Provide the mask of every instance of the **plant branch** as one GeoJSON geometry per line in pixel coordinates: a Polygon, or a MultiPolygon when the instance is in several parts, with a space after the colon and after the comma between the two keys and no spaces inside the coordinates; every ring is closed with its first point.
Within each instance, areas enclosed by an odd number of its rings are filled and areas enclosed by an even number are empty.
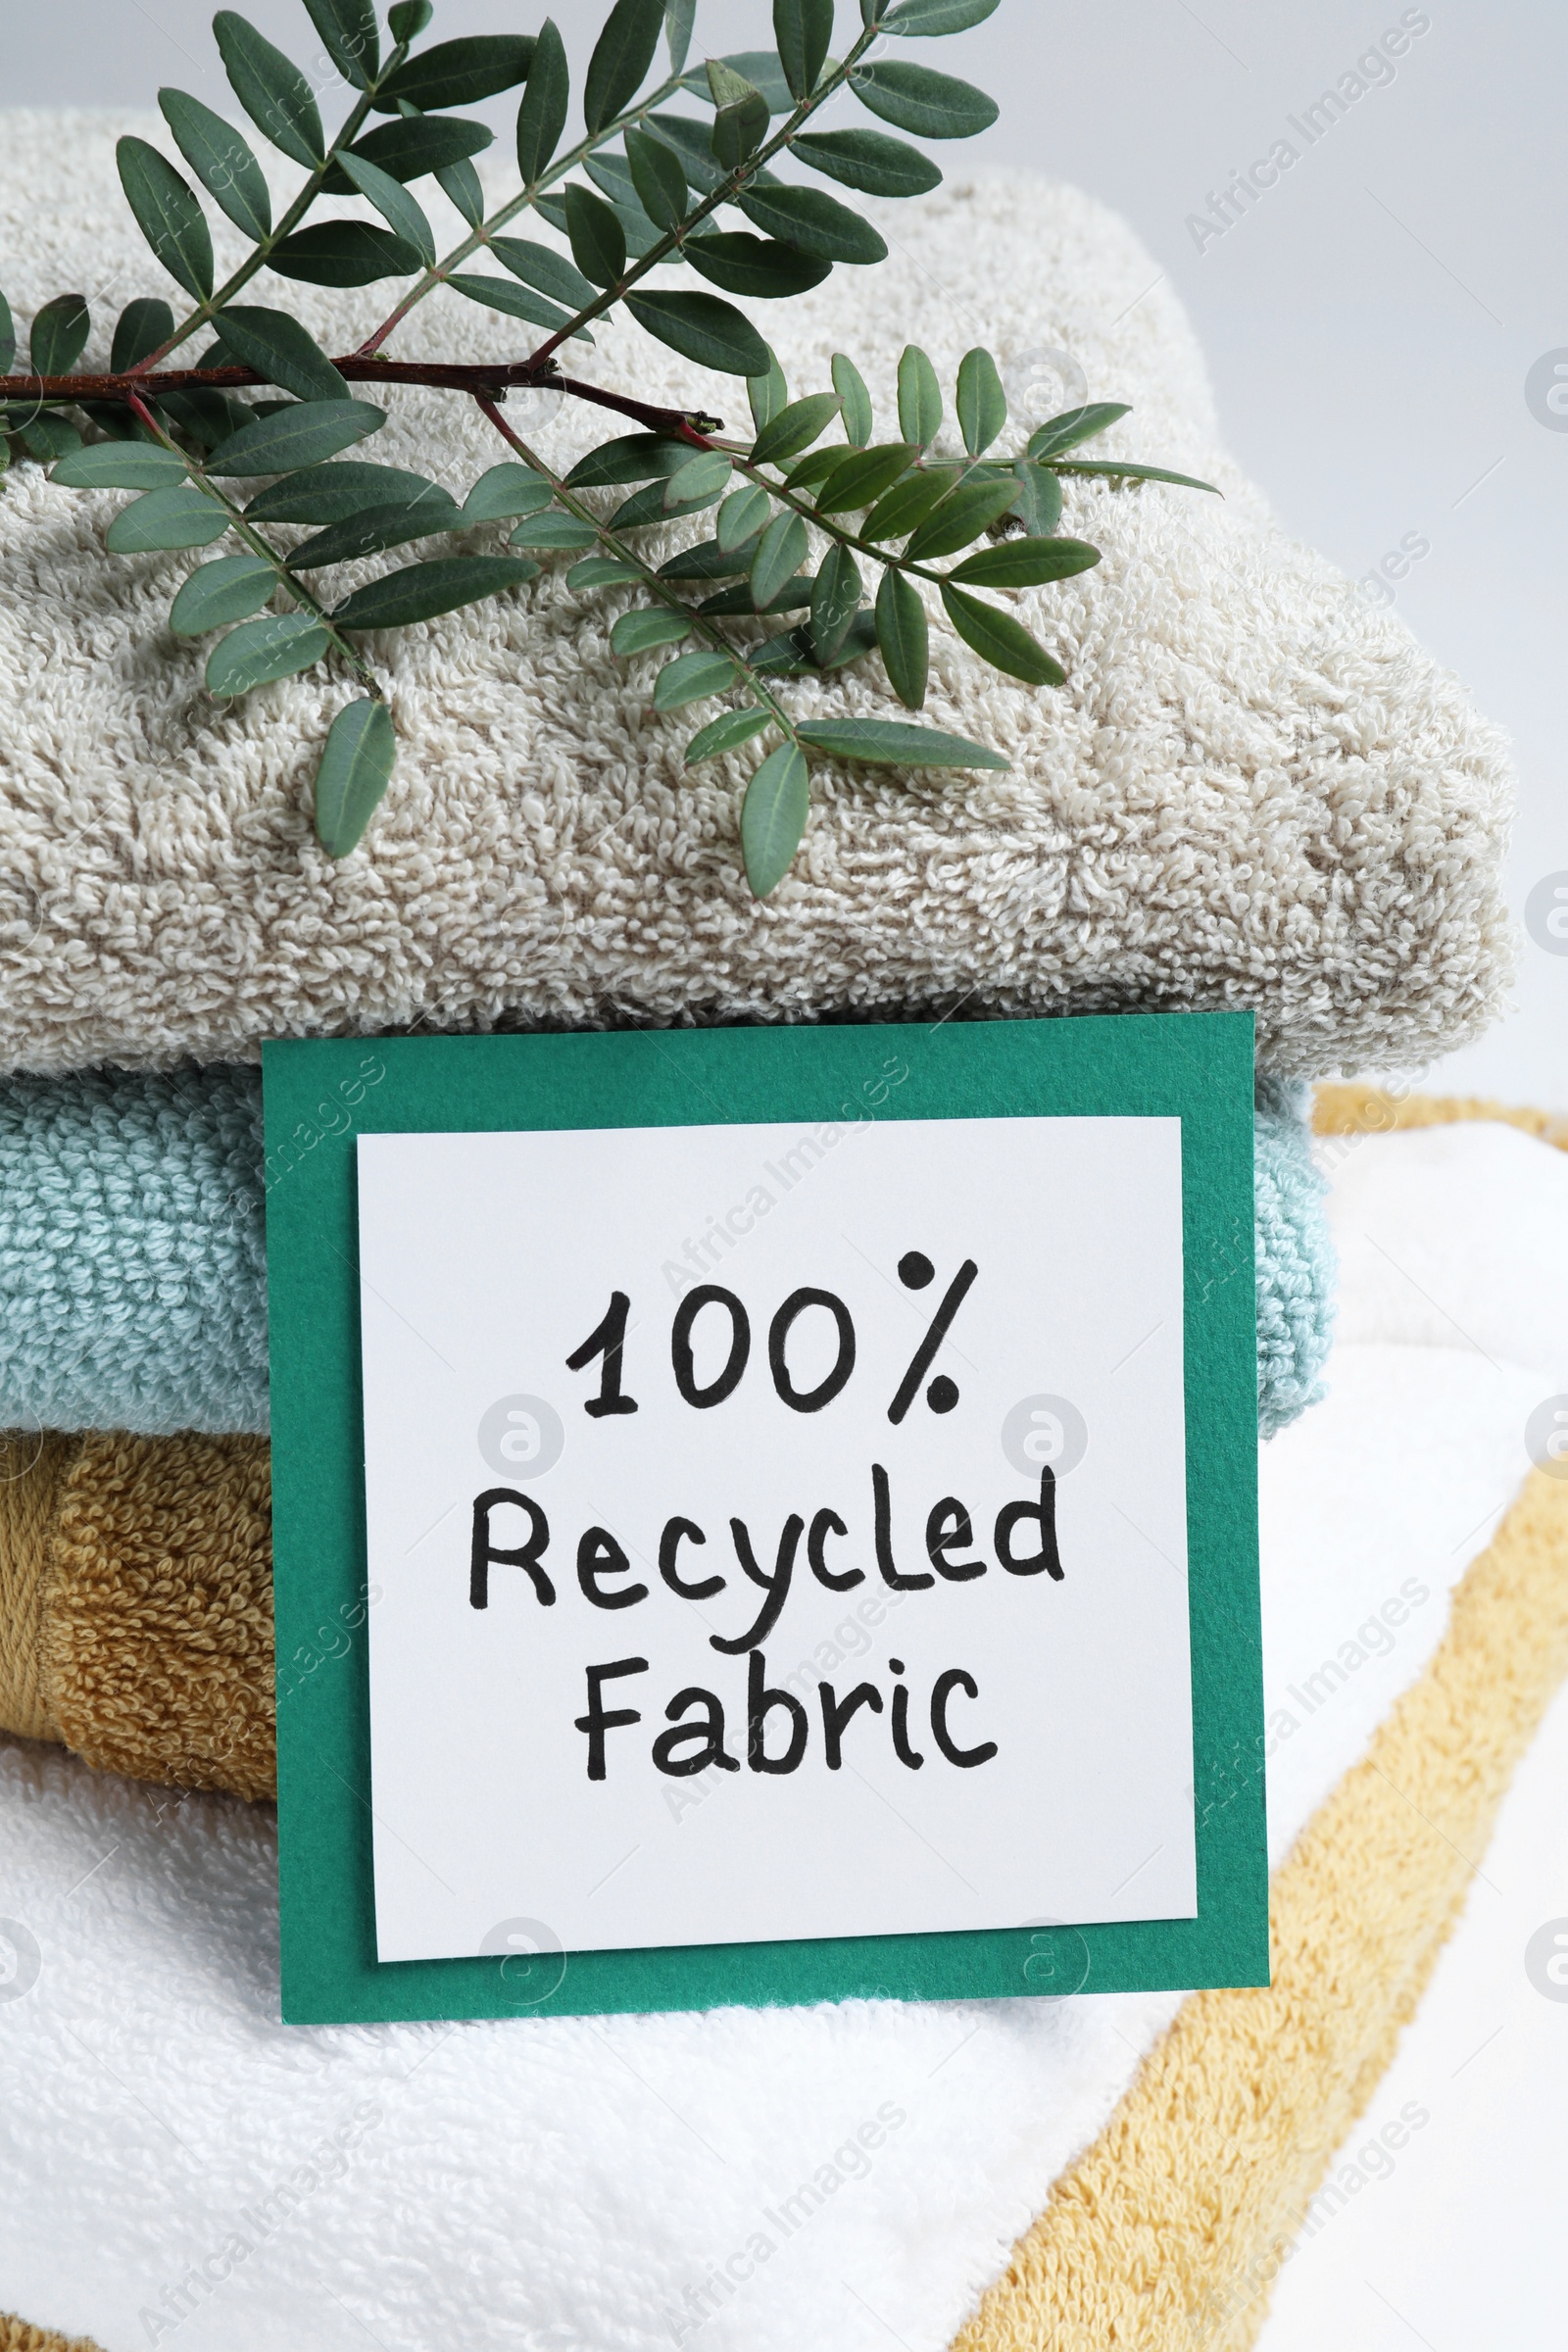
{"type": "MultiPolygon", "coordinates": [[[[344,378],[359,382],[422,385],[504,398],[509,389],[544,387],[625,416],[659,433],[691,439],[700,447],[709,447],[705,434],[721,428],[721,418],[657,406],[557,373],[551,364],[448,365],[437,363],[403,363],[352,354],[332,362],[344,378]]],[[[151,376],[135,372],[40,377],[20,375],[0,378],[0,402],[17,399],[70,402],[85,400],[125,401],[137,393],[152,401],[167,393],[196,389],[239,390],[270,380],[257,370],[238,365],[205,369],[170,369],[151,376]]]]}
{"type": "Polygon", "coordinates": [[[370,357],[414,307],[444,282],[461,263],[490,244],[492,237],[526,208],[533,206],[539,193],[557,183],[588,156],[629,127],[640,125],[651,112],[680,90],[682,77],[671,76],[638,105],[588,136],[566,154],[556,159],[544,172],[471,231],[468,237],[427,271],[360,348],[361,356],[370,357]]]}
{"type": "Polygon", "coordinates": [[[522,461],[549,482],[557,502],[592,529],[603,546],[617,559],[633,565],[655,597],[680,613],[696,631],[734,663],[789,741],[797,741],[795,726],[782,703],[743,654],[708,616],[696,610],[634,550],[592,511],[511,428],[493,400],[482,394],[475,397],[482,413],[522,461]]]}
{"type": "Polygon", "coordinates": [[[385,700],[376,674],[354,646],[338,632],[323,606],[289,568],[286,560],[245,516],[241,509],[167,432],[136,390],[130,391],[126,404],[158,441],[180,459],[192,483],[225,510],[231,527],[249,550],[270,564],[281,584],[317,620],[374,700],[385,700]]]}
{"type": "Polygon", "coordinates": [[[170,351],[178,347],[201,325],[207,322],[264,267],[271,251],[293,230],[317,197],[342,147],[352,142],[368,118],[380,85],[407,58],[410,44],[404,43],[395,48],[375,81],[362,93],[330,144],[325,159],[314,170],[280,220],[256,246],[230,277],[187,316],[165,342],[136,365],[130,374],[141,377],[170,351]]]}
{"type": "Polygon", "coordinates": [[[738,165],[708,197],[628,269],[624,276],[563,325],[530,356],[535,364],[544,362],[582,325],[602,315],[681,244],[685,237],[722,205],[731,201],[771,158],[786,148],[812,113],[843,86],[863,52],[877,37],[875,26],[867,26],[834,73],[795,108],[777,134],[738,165]]]}

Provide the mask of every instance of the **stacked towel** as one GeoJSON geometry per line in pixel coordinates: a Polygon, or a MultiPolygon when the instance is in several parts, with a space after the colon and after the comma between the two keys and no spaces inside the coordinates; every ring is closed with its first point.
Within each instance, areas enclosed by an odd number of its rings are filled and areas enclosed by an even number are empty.
{"type": "MultiPolygon", "coordinates": [[[[1101,566],[1018,605],[1070,674],[1065,689],[1026,690],[986,665],[935,615],[929,720],[1003,750],[1008,773],[914,775],[822,763],[798,869],[760,906],[740,874],[736,819],[751,754],[688,772],[680,755],[696,721],[650,709],[653,662],[618,662],[608,643],[626,592],[574,595],[562,558],[525,589],[378,642],[403,746],[388,796],[361,852],[334,863],[312,841],[308,777],[344,685],[315,671],[219,707],[200,688],[204,644],[170,639],[166,611],[190,556],[105,557],[101,537],[122,494],[65,492],[23,466],[0,498],[0,822],[8,847],[0,904],[0,1067],[47,1070],[253,1059],[263,1037],[507,1023],[815,1017],[843,1012],[1255,1008],[1262,1066],[1303,1075],[1414,1062],[1474,1036],[1500,1004],[1510,956],[1498,874],[1511,795],[1505,747],[1458,682],[1319,557],[1289,539],[1220,444],[1200,355],[1172,290],[1126,226],[1088,198],[1018,172],[977,179],[959,163],[950,183],[920,203],[881,208],[894,247],[871,280],[850,268],[763,318],[797,393],[823,387],[835,349],[856,355],[886,425],[901,345],[918,339],[950,386],[964,348],[982,342],[1014,383],[1069,355],[1095,397],[1134,404],[1096,453],[1155,460],[1221,485],[1224,500],[1164,486],[1070,481],[1063,528],[1102,549],[1101,566]]],[[[0,179],[0,236],[11,302],[23,314],[65,285],[151,286],[155,272],[114,179],[113,132],[165,136],[159,122],[21,114],[9,118],[0,179]]],[[[374,455],[464,489],[504,452],[470,402],[396,387],[374,455]]],[[[736,379],[704,374],[616,316],[574,366],[649,399],[745,415],[736,379]]],[[[470,302],[438,295],[398,330],[401,357],[514,358],[516,329],[470,302]]],[[[875,662],[789,688],[803,715],[902,713],[875,662]]],[[[373,325],[386,295],[290,286],[288,297],[329,350],[350,349],[373,325]]],[[[517,415],[557,464],[609,436],[603,414],[569,403],[552,423],[517,415]]],[[[649,536],[659,555],[705,532],[702,517],[649,536]]],[[[219,270],[241,249],[216,220],[219,270]]]]}
{"type": "MultiPolygon", "coordinates": [[[[1295,2230],[1318,2231],[1345,2195],[1323,2173],[1376,2083],[1477,1872],[1507,1779],[1568,1661],[1568,1483],[1526,1468],[1519,1433],[1534,1402],[1568,1374],[1557,1265],[1568,1200],[1568,1161],[1526,1135],[1366,1138],[1342,1160],[1334,1209],[1416,1269],[1421,1288],[1364,1294],[1351,1279],[1330,1400],[1263,1451],[1260,1479],[1274,1988],[1248,1992],[917,2005],[873,2001],[810,2009],[299,2030],[277,2023],[272,1823],[267,1809],[83,1773],[57,1749],[0,1742],[0,1816],[16,1969],[0,2045],[0,2196],[13,2223],[0,2298],[117,2352],[146,2344],[345,2347],[368,2330],[392,2352],[443,2341],[457,2309],[497,2348],[559,2343],[685,2352],[869,2352],[893,2334],[913,2352],[1070,2351],[1238,2352],[1252,2339],[1295,2230]],[[1428,1300],[1466,1277],[1476,1191],[1490,1183],[1498,1276],[1486,1350],[1428,1326],[1428,1300]],[[1412,1218],[1410,1166],[1426,1176],[1412,1218]]],[[[1448,2115],[1422,2144],[1429,2180],[1468,2196],[1474,2144],[1448,2115]]]]}
{"type": "MultiPolygon", "coordinates": [[[[261,1074],[238,1065],[166,1075],[119,1072],[0,1081],[0,1428],[120,1429],[142,1434],[267,1431],[269,1418],[261,1074]]],[[[1298,1086],[1264,1080],[1253,1115],[1259,1425],[1270,1435],[1310,1401],[1329,1341],[1333,1260],[1298,1086]]]]}

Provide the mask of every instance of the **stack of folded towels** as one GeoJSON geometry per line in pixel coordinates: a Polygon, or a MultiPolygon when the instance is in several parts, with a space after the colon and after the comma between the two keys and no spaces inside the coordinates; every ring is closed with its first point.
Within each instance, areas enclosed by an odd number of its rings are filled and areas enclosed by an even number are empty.
{"type": "MultiPolygon", "coordinates": [[[[264,1183],[258,1053],[266,1037],[718,1020],[986,1017],[1249,1007],[1255,1013],[1258,1426],[1270,1436],[1313,1402],[1329,1342],[1334,1262],[1304,1118],[1305,1081],[1333,1072],[1410,1067],[1476,1035],[1500,1005],[1509,952],[1498,879],[1511,793],[1503,743],[1403,627],[1284,533],[1220,446],[1200,357],[1174,297],[1125,227],[1083,196],[1015,175],[957,180],[900,216],[871,310],[852,270],[766,320],[797,393],[824,385],[834,350],[854,352],[886,415],[901,344],[919,340],[949,382],[963,349],[984,342],[1011,376],[1069,353],[1094,396],[1134,404],[1102,446],[1216,481],[1224,502],[1162,487],[1073,486],[1063,526],[1104,551],[1098,570],[1022,601],[1070,683],[1035,693],[998,677],[936,621],[929,720],[1004,750],[1007,773],[901,777],[840,765],[817,770],[811,827],[793,873],[764,906],[749,897],[737,853],[744,757],[685,772],[686,719],[653,712],[647,677],[609,651],[617,595],[573,596],[557,564],[520,593],[403,633],[382,648],[403,745],[389,796],[360,852],[336,864],[313,841],[308,778],[342,687],[312,674],[217,706],[200,689],[201,648],[169,638],[163,616],[188,557],[105,558],[116,493],[71,494],[19,466],[0,496],[0,1727],[131,1776],[261,1798],[272,1788],[264,1183]]],[[[151,290],[152,267],[114,185],[115,119],[13,116],[0,172],[9,293],[23,316],[66,285],[151,290]]],[[[377,458],[433,474],[460,493],[501,454],[466,404],[416,390],[391,392],[377,458]]],[[[447,2231],[444,2149],[373,2252],[402,2342],[427,2341],[451,2316],[403,2241],[406,2219],[447,2231]]],[[[656,400],[735,413],[738,392],[612,321],[581,367],[656,400]]],[[[187,1811],[170,1852],[209,1839],[233,1917],[251,1919],[266,1824],[219,1804],[187,1811]]],[[[276,1994],[262,1951],[243,2028],[216,2024],[201,1947],[168,1979],[203,2082],[228,2032],[265,2038],[276,1994]]],[[[514,358],[504,324],[456,300],[413,315],[401,357],[514,358]]],[[[629,2094],[592,2071],[660,2020],[534,2028],[605,2118],[629,2094]]],[[[629,2147],[606,2175],[576,2277],[611,2318],[629,2147]]],[[[1056,2163],[1066,2164],[1116,2066],[1071,2019],[1056,2163]]],[[[869,2003],[819,2031],[839,2074],[888,2034],[908,2050],[941,2024],[869,2003]]],[[[194,2290],[153,2283],[192,2254],[150,2221],[123,2258],[148,2269],[149,2340],[179,2323],[194,2290]]],[[[290,289],[327,348],[349,348],[373,323],[376,297],[290,289]]],[[[516,2026],[449,2031],[407,2061],[466,2082],[516,2026]]],[[[898,713],[870,666],[791,690],[823,712],[898,713]]],[[[591,411],[527,421],[561,465],[606,434],[591,411]]],[[[301,2035],[288,2082],[304,2086],[371,2036],[301,2035]]],[[[303,2343],[336,2319],[280,2278],[267,2305],[303,2343]]],[[[517,2263],[497,2238],[496,2341],[537,2340],[512,2307],[517,2263]]],[[[283,2146],[293,2091],[258,2097],[257,2147],[283,2146]]],[[[993,2274],[1027,2207],[1004,2220],[974,2286],[993,2274]]],[[[1136,2029],[1143,2048],[1175,2005],[1152,1995],[1136,2029]]],[[[752,2028],[732,2017],[702,2028],[742,2053],[752,2028]]],[[[36,2295],[67,2309],[68,2283],[37,2272],[36,2295]]],[[[122,1828],[135,1870],[164,1869],[122,1828]]]]}
{"type": "MultiPolygon", "coordinates": [[[[1473,1036],[1496,1008],[1508,960],[1498,875],[1510,793],[1505,749],[1457,683],[1318,558],[1286,538],[1219,444],[1200,359],[1178,304],[1124,227],[1082,196],[1014,176],[953,183],[925,202],[878,276],[872,315],[848,270],[769,322],[796,391],[824,382],[833,350],[853,350],[886,410],[903,340],[920,339],[949,382],[963,348],[984,341],[1015,379],[1044,354],[1070,352],[1095,395],[1134,404],[1103,443],[1214,480],[1225,496],[1079,482],[1063,525],[1104,551],[1099,569],[1024,601],[1070,681],[1054,693],[1006,682],[935,623],[929,720],[1004,749],[1007,773],[899,777],[841,765],[818,771],[810,831],[794,872],[764,906],[749,897],[736,849],[743,758],[685,772],[686,718],[652,711],[647,680],[609,652],[616,596],[572,594],[559,564],[518,594],[398,635],[385,653],[403,748],[389,797],[360,852],[336,864],[313,841],[307,776],[341,687],[315,673],[217,706],[199,688],[200,648],[170,640],[161,616],[187,557],[106,558],[101,539],[119,494],[64,492],[24,466],[0,498],[0,566],[12,587],[0,625],[0,818],[8,848],[0,914],[0,1429],[124,1436],[147,1513],[187,1475],[193,1434],[261,1437],[269,1426],[259,1045],[266,1037],[686,1020],[982,1017],[1250,1006],[1257,1021],[1256,1238],[1259,1429],[1272,1435],[1313,1399],[1330,1334],[1333,1265],[1302,1112],[1308,1077],[1413,1062],[1473,1036]]],[[[139,286],[150,266],[111,189],[113,122],[15,117],[5,172],[33,235],[10,255],[11,295],[26,304],[89,276],[139,286]]],[[[468,403],[396,390],[376,455],[464,488],[500,454],[468,403]]],[[[738,389],[611,322],[585,366],[650,399],[734,410],[738,389]]],[[[502,322],[456,301],[415,313],[403,356],[510,357],[502,322]]],[[[375,295],[293,291],[327,348],[348,348],[371,324],[375,295]]],[[[794,690],[825,710],[892,711],[886,681],[870,666],[794,690]]],[[[606,434],[596,411],[533,421],[561,465],[606,434]]],[[[56,1447],[29,1473],[32,1519],[48,1523],[60,1497],[37,1489],[56,1447]]]]}

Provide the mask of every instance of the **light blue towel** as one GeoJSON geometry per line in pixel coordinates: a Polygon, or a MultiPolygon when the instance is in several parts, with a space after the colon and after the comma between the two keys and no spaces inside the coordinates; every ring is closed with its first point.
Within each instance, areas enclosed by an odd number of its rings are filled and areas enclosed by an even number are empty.
{"type": "MultiPolygon", "coordinates": [[[[120,1428],[142,1434],[265,1432],[269,1426],[261,1076],[251,1068],[216,1067],[169,1077],[107,1071],[60,1079],[18,1077],[0,1083],[0,1428],[120,1428]]],[[[1335,1261],[1304,1118],[1305,1089],[1260,1081],[1255,1118],[1255,1215],[1259,1430],[1271,1436],[1314,1400],[1330,1338],[1335,1261]]]]}

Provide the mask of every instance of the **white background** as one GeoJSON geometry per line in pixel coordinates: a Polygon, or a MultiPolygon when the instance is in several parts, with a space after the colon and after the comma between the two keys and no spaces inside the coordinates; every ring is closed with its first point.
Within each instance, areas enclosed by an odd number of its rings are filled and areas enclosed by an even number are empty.
{"type": "MultiPolygon", "coordinates": [[[[368,1575],[383,1593],[369,1618],[378,1950],[382,1960],[472,1953],[508,1918],[540,1920],[567,1950],[1186,1916],[1196,1913],[1185,1532],[1180,1132],[1176,1119],[867,1121],[822,1130],[786,1188],[776,1170],[808,1130],[770,1126],[359,1139],[368,1575]],[[740,1516],[768,1569],[786,1517],[827,1505],[848,1524],[828,1565],[865,1576],[852,1592],[825,1590],[800,1555],[784,1611],[761,1642],[769,1688],[791,1679],[810,1726],[805,1759],[790,1775],[754,1772],[745,1761],[746,1658],[712,1649],[754,1625],[765,1595],[739,1572],[728,1522],[740,1516]],[[566,1430],[561,1457],[525,1487],[549,1518],[549,1606],[518,1565],[493,1565],[483,1612],[467,1600],[472,1498],[514,1483],[480,1453],[478,1428],[498,1397],[542,1396],[566,1430]],[[676,1393],[668,1340],[679,1291],[665,1272],[692,1234],[762,1189],[774,1201],[714,1270],[747,1306],[754,1334],[749,1368],[729,1398],[699,1411],[676,1393]],[[998,1511],[1040,1491],[1003,1451],[1003,1423],[1023,1397],[1068,1396],[1089,1426],[1088,1453],[1059,1480],[1061,1580],[1004,1571],[993,1542],[998,1511]],[[797,1413],[776,1396],[766,1361],[769,1319],[800,1286],[831,1290],[851,1308],[858,1351],[850,1382],[820,1412],[797,1413]],[[871,1463],[888,1470],[899,1572],[930,1574],[922,1536],[931,1507],[955,1494],[970,1509],[983,1576],[896,1593],[880,1580],[872,1544],[871,1463]],[[704,1784],[659,1772],[649,1752],[675,1693],[694,1686],[719,1694],[738,1770],[704,1784]],[[968,1257],[980,1268],[932,1370],[958,1383],[956,1408],[937,1415],[920,1395],[897,1428],[887,1411],[948,1283],[968,1257]],[[564,1369],[618,1289],[632,1300],[623,1378],[637,1413],[589,1418],[600,1368],[564,1369]],[[577,1584],[576,1540],[596,1524],[614,1532],[648,1596],[625,1608],[595,1607],[577,1584]],[[637,1656],[650,1671],[605,1685],[606,1708],[637,1707],[643,1721],[608,1732],[606,1779],[587,1778],[586,1665],[637,1656]],[[974,1677],[978,1699],[956,1693],[948,1718],[960,1746],[996,1740],[997,1756],[962,1770],[936,1751],[927,1705],[937,1675],[956,1666],[974,1677]],[[824,1670],[841,1699],[864,1679],[885,1695],[846,1730],[841,1770],[826,1769],[816,1681],[824,1670]],[[727,1590],[698,1603],[668,1591],[656,1570],[661,1529],[676,1514],[706,1530],[678,1562],[687,1582],[723,1574],[727,1590]],[[915,1772],[892,1753],[893,1657],[906,1670],[915,1772]],[[899,1259],[917,1248],[937,1269],[921,1291],[900,1284],[899,1259]]],[[[808,1391],[833,1362],[832,1321],[815,1308],[788,1344],[794,1385],[808,1391]]],[[[728,1343],[722,1310],[706,1309],[697,1379],[713,1381],[728,1343]]],[[[519,1544],[524,1515],[511,1504],[495,1513],[493,1545],[519,1544]]],[[[1024,1525],[1014,1555],[1038,1554],[1038,1529],[1024,1525]]],[[[783,1715],[769,1719],[768,1751],[787,1745],[783,1715]]]]}
{"type": "MultiPolygon", "coordinates": [[[[1431,548],[1394,587],[1398,612],[1516,739],[1522,797],[1508,890],[1517,912],[1536,880],[1568,867],[1563,643],[1568,636],[1568,433],[1545,429],[1525,407],[1524,379],[1538,357],[1568,344],[1561,107],[1568,80],[1568,14],[1540,0],[1430,0],[1431,29],[1402,61],[1394,85],[1371,90],[1243,220],[1200,253],[1185,222],[1232,169],[1250,163],[1402,13],[1403,0],[1004,0],[994,20],[920,53],[991,90],[1004,110],[994,130],[944,158],[950,172],[983,160],[1026,165],[1085,187],[1129,217],[1192,313],[1215,378],[1225,436],[1291,528],[1360,579],[1412,533],[1431,548]]],[[[221,110],[233,105],[209,33],[210,0],[68,0],[7,13],[5,103],[152,106],[159,83],[172,80],[221,110]]],[[[1568,1109],[1568,958],[1524,942],[1516,1017],[1432,1072],[1428,1084],[1568,1109]]],[[[532,28],[540,13],[508,0],[445,0],[431,35],[532,28]]],[[[767,39],[767,0],[703,0],[698,17],[736,49],[767,39]]],[[[298,0],[247,0],[246,15],[296,54],[314,40],[298,0]]],[[[554,0],[578,74],[605,10],[600,0],[554,0]]],[[[506,99],[479,111],[510,124],[506,99]]]]}

